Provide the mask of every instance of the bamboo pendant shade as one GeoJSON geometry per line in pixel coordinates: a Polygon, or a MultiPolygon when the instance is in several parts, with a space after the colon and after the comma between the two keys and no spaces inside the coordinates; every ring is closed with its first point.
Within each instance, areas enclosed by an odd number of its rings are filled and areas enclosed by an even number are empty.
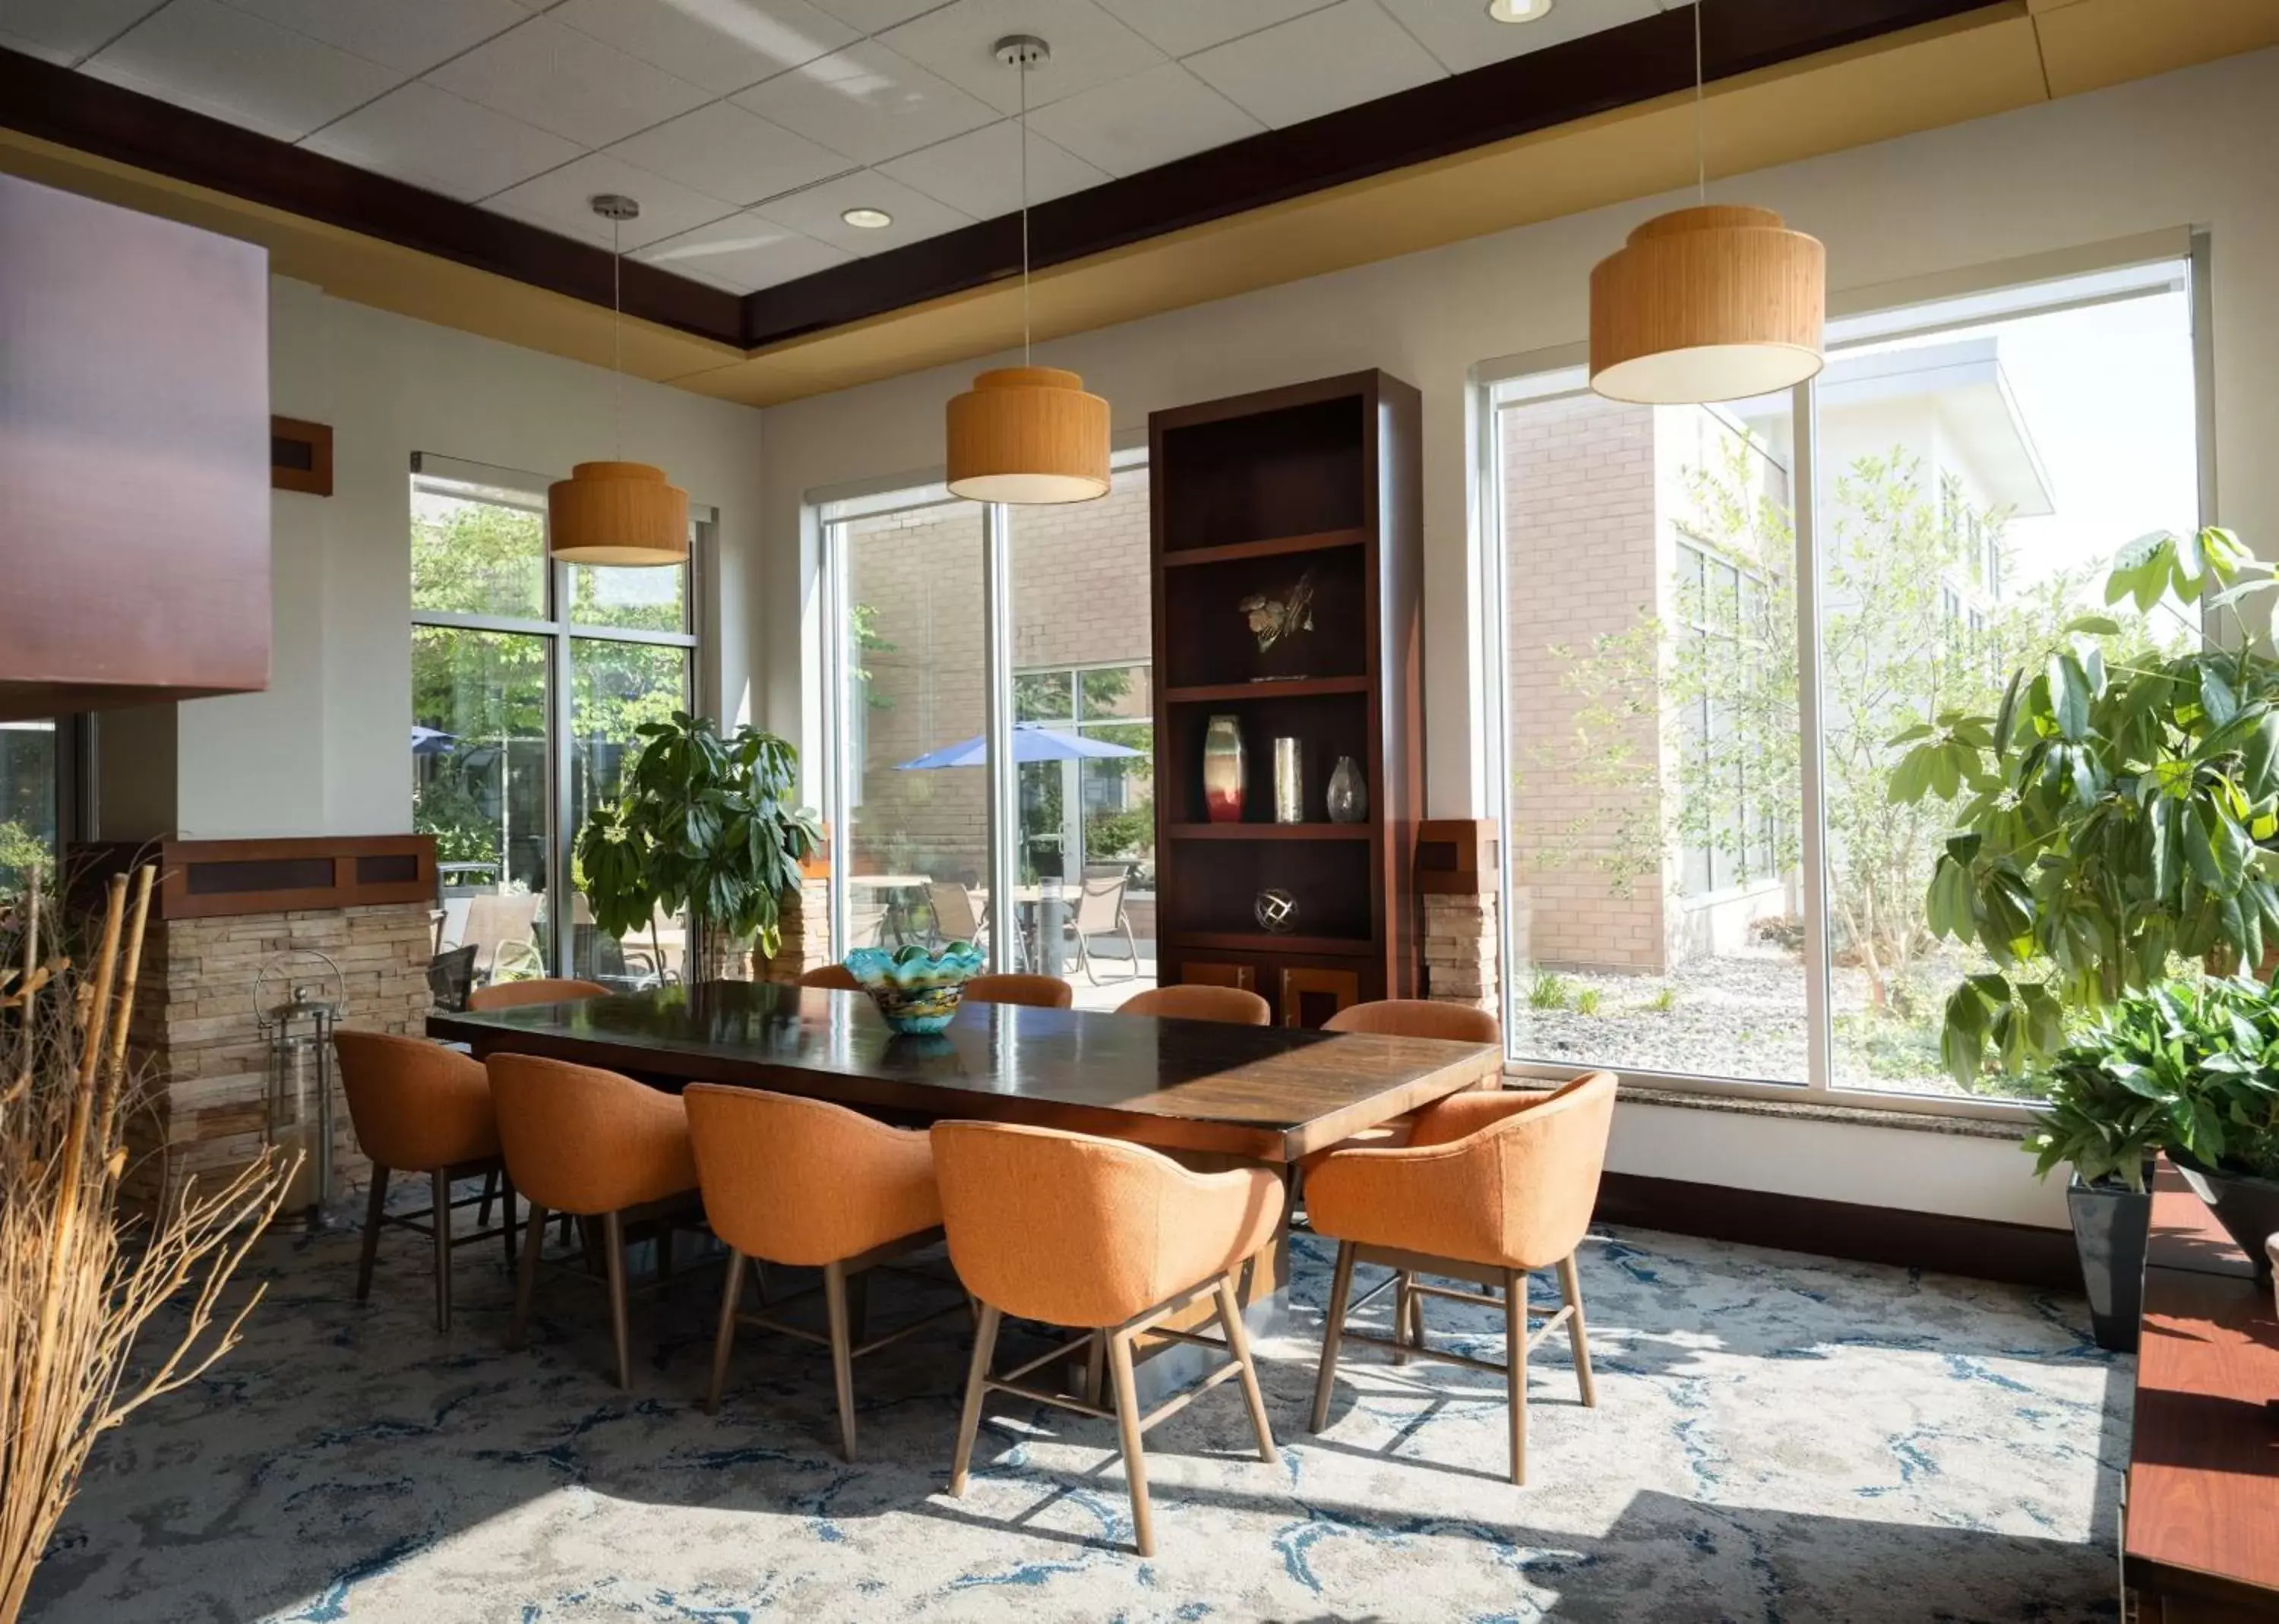
{"type": "Polygon", "coordinates": [[[1819,240],[1789,229],[1772,210],[1708,204],[1654,217],[1631,232],[1623,248],[1598,264],[1591,277],[1591,388],[1611,400],[1646,404],[1704,403],[1747,398],[1794,386],[1822,370],[1826,253],[1819,240]]]}
{"type": "Polygon", "coordinates": [[[608,461],[577,463],[570,479],[554,483],[548,491],[549,555],[576,564],[619,566],[666,566],[685,563],[688,555],[689,511],[687,492],[670,485],[661,469],[635,463],[608,461]]]}
{"type": "Polygon", "coordinates": [[[953,494],[975,501],[1032,504],[1066,503],[1099,498],[1109,490],[1109,407],[1104,398],[1085,392],[1078,373],[1044,366],[988,370],[976,376],[972,388],[950,401],[948,410],[948,486],[953,494]]]}

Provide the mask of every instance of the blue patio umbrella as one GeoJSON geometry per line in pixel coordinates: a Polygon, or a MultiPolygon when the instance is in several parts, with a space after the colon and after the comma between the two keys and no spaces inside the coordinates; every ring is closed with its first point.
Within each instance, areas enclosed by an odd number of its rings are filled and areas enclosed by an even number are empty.
{"type": "MultiPolygon", "coordinates": [[[[1035,721],[1015,724],[1014,758],[1018,763],[1139,757],[1146,753],[1134,748],[1059,730],[1035,721]]],[[[984,766],[986,759],[986,737],[978,736],[967,740],[940,748],[899,764],[896,770],[921,770],[984,766]]]]}
{"type": "Polygon", "coordinates": [[[443,731],[414,724],[411,730],[411,747],[413,755],[444,754],[457,742],[457,736],[443,731]]]}

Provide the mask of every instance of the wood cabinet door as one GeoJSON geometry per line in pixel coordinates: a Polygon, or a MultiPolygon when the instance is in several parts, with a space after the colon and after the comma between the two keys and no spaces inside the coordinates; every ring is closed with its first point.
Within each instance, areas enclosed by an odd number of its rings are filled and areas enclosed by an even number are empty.
{"type": "Polygon", "coordinates": [[[1360,977],[1355,970],[1315,967],[1286,966],[1280,970],[1278,1007],[1281,1022],[1285,1027],[1318,1027],[1338,1012],[1362,1000],[1360,977]]]}
{"type": "Polygon", "coordinates": [[[1245,962],[1183,960],[1178,964],[1176,977],[1165,978],[1164,984],[1195,984],[1232,987],[1257,992],[1256,965],[1245,962]]]}

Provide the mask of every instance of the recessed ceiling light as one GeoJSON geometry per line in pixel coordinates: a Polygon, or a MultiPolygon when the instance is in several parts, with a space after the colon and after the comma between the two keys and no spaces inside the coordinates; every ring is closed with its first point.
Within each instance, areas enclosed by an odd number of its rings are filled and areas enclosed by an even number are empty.
{"type": "Polygon", "coordinates": [[[886,211],[868,207],[855,207],[844,211],[840,218],[849,226],[864,229],[881,229],[892,225],[893,217],[886,211]]]}
{"type": "Polygon", "coordinates": [[[1492,20],[1506,23],[1522,23],[1539,20],[1553,9],[1554,0],[1490,0],[1486,11],[1492,20]]]}

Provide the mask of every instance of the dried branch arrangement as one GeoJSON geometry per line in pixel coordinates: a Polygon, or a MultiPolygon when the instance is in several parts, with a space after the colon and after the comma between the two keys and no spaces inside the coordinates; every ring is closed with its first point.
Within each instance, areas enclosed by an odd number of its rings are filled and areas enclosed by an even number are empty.
{"type": "Polygon", "coordinates": [[[61,910],[42,900],[36,882],[13,916],[0,923],[0,1624],[18,1620],[35,1567],[76,1488],[95,1439],[144,1404],[191,1383],[233,1347],[262,1290],[256,1287],[231,1315],[221,1304],[226,1286],[280,1202],[292,1167],[270,1152],[211,1194],[188,1184],[147,1218],[120,1210],[126,1123],[139,1104],[140,1081],[128,1062],[127,1039],[155,869],[144,864],[130,877],[114,876],[88,963],[42,946],[63,942],[61,910]],[[166,1352],[127,1369],[138,1331],[180,1292],[188,1309],[166,1352]]]}

